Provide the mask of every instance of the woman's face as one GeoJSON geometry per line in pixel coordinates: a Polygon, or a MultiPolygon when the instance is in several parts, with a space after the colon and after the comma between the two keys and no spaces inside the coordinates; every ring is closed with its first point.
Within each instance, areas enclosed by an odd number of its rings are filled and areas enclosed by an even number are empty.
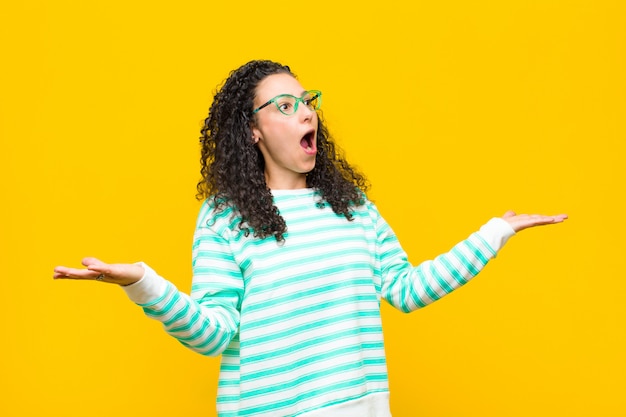
{"type": "MultiPolygon", "coordinates": [[[[255,115],[255,124],[252,128],[253,139],[258,146],[264,158],[266,183],[270,189],[297,189],[306,187],[306,174],[314,168],[317,151],[316,137],[318,120],[316,111],[300,102],[295,113],[291,115],[284,115],[273,102],[259,110],[255,115]]],[[[287,94],[297,97],[302,97],[305,90],[293,76],[285,73],[269,75],[258,84],[254,101],[255,109],[277,96],[287,94]]]]}

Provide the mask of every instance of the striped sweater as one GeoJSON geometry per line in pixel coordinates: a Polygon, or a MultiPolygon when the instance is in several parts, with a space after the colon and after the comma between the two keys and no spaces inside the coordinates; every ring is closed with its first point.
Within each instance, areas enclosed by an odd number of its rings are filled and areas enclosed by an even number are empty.
{"type": "Polygon", "coordinates": [[[205,355],[222,355],[217,398],[218,416],[223,417],[257,416],[262,417],[296,416],[305,417],[389,417],[388,384],[380,312],[381,298],[405,313],[423,307],[462,285],[479,272],[514,232],[503,219],[493,219],[449,252],[415,267],[410,264],[395,235],[371,201],[355,209],[353,222],[335,214],[327,203],[319,207],[319,194],[311,189],[273,191],[274,201],[288,227],[284,242],[279,243],[273,238],[260,239],[245,235],[237,227],[239,220],[230,209],[216,213],[212,204],[204,203],[199,214],[193,245],[193,279],[191,295],[183,294],[145,264],[146,273],[142,280],[124,288],[131,299],[143,308],[147,316],[162,322],[167,332],[189,348],[205,355]]]}

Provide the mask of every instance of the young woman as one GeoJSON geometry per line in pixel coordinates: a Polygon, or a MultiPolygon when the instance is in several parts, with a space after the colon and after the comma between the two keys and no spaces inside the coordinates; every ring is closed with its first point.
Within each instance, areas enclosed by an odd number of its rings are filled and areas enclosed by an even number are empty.
{"type": "Polygon", "coordinates": [[[534,226],[562,222],[567,216],[516,215],[512,212],[493,219],[447,253],[414,267],[410,265],[392,230],[366,196],[366,181],[338,152],[317,112],[323,93],[303,88],[288,67],[269,61],[253,61],[232,72],[215,97],[202,131],[202,179],[198,186],[198,195],[204,202],[198,218],[193,247],[193,280],[191,296],[182,293],[144,264],[107,264],[95,258],[83,259],[84,269],[56,267],[53,278],[95,280],[122,285],[131,300],[140,305],[148,316],[162,322],[166,331],[186,346],[204,355],[222,355],[217,402],[218,416],[390,417],[386,366],[380,316],[381,299],[406,312],[423,307],[456,289],[477,274],[515,232],[534,226]]]}

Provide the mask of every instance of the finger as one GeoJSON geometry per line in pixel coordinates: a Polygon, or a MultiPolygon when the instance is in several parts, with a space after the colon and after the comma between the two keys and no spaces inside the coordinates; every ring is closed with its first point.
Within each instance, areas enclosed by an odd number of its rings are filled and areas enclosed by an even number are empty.
{"type": "Polygon", "coordinates": [[[520,230],[533,227],[549,225],[559,223],[565,220],[568,216],[556,216],[534,215],[529,216],[525,216],[522,218],[518,218],[517,230],[520,230]]]}
{"type": "Polygon", "coordinates": [[[503,218],[509,218],[514,216],[517,214],[514,211],[510,210],[508,210],[505,214],[504,212],[503,218]]]}
{"type": "Polygon", "coordinates": [[[111,272],[112,265],[103,262],[96,258],[92,257],[85,257],[82,262],[92,274],[91,275],[95,280],[100,281],[105,281],[106,278],[115,276],[115,274],[111,272]]]}
{"type": "Polygon", "coordinates": [[[86,257],[82,260],[81,264],[87,267],[95,265],[106,265],[105,263],[94,257],[86,257]]]}
{"type": "Polygon", "coordinates": [[[554,215],[550,216],[542,215],[536,215],[530,216],[530,220],[539,223],[544,224],[548,224],[561,222],[568,218],[566,214],[561,214],[559,215],[554,215]]]}
{"type": "Polygon", "coordinates": [[[58,279],[65,278],[67,275],[66,268],[62,267],[56,267],[55,269],[54,267],[53,278],[58,279]]]}
{"type": "Polygon", "coordinates": [[[72,280],[87,281],[91,281],[96,280],[97,274],[95,277],[91,276],[83,276],[71,275],[67,275],[65,276],[56,276],[53,278],[58,279],[72,280]]]}
{"type": "Polygon", "coordinates": [[[530,215],[524,216],[520,218],[520,223],[523,225],[528,227],[538,225],[549,224],[554,223],[554,217],[550,216],[534,214],[535,215],[530,215]]]}
{"type": "Polygon", "coordinates": [[[92,259],[96,262],[89,263],[86,265],[88,270],[99,274],[103,274],[107,276],[113,277],[117,277],[124,276],[126,272],[123,264],[108,264],[98,260],[94,258],[85,258],[88,259],[92,259]]]}
{"type": "Polygon", "coordinates": [[[83,280],[94,279],[98,274],[88,270],[83,269],[70,268],[59,266],[54,269],[53,278],[58,279],[72,279],[83,280]]]}

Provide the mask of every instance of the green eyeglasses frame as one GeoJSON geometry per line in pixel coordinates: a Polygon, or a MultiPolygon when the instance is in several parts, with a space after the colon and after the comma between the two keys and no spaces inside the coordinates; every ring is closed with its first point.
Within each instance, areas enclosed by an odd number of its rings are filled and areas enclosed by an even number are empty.
{"type": "Polygon", "coordinates": [[[303,93],[301,97],[297,97],[290,94],[282,94],[275,97],[253,110],[253,114],[255,114],[272,103],[274,103],[279,111],[285,115],[289,116],[294,114],[297,112],[300,101],[301,102],[312,110],[317,110],[320,108],[322,100],[322,92],[318,90],[308,90],[303,93]],[[282,108],[282,104],[279,104],[279,100],[286,97],[294,99],[293,108],[286,111],[282,108]]]}

